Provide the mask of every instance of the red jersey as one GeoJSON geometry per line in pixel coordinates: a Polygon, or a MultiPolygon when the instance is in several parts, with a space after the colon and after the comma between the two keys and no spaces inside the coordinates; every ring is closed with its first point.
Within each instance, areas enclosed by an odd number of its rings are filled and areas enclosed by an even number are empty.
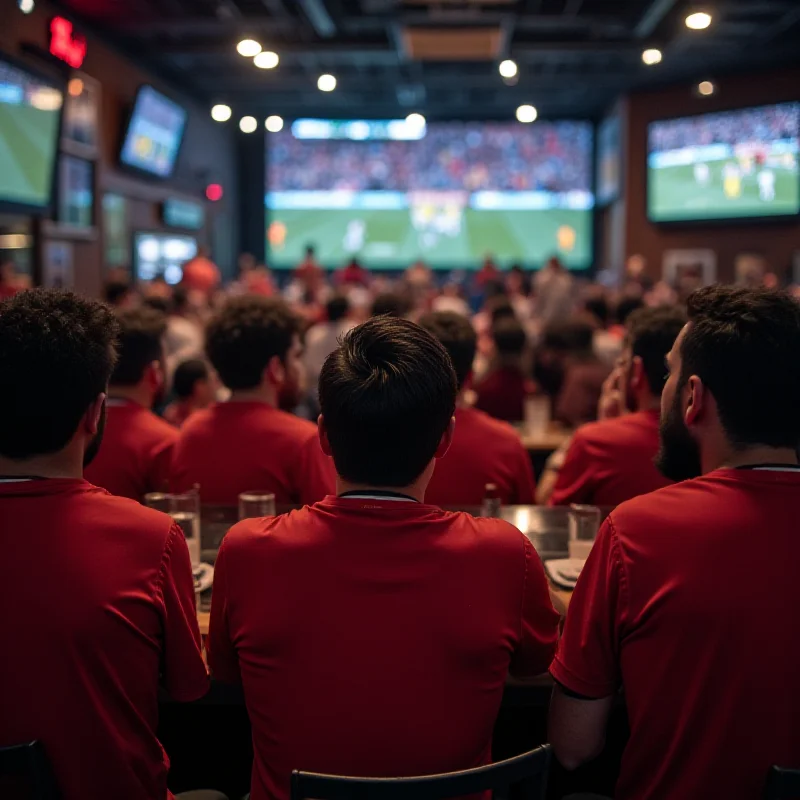
{"type": "Polygon", "coordinates": [[[533,504],[535,500],[535,482],[530,458],[517,432],[508,424],[494,419],[480,410],[459,407],[455,413],[456,424],[452,443],[444,458],[437,460],[433,476],[425,495],[426,503],[443,506],[461,506],[480,505],[484,497],[486,484],[494,483],[497,487],[502,504],[533,504]]]}
{"type": "Polygon", "coordinates": [[[226,535],[216,563],[208,649],[209,664],[218,680],[242,683],[253,730],[255,757],[251,784],[253,800],[287,799],[292,769],[361,776],[390,776],[438,773],[481,765],[490,761],[492,732],[508,671],[527,677],[545,670],[555,648],[558,618],[552,607],[541,562],[528,539],[505,521],[472,517],[405,500],[329,496],[320,503],[280,517],[243,521],[226,535]]]}
{"type": "Polygon", "coordinates": [[[307,504],[318,500],[335,489],[335,472],[332,459],[324,455],[319,444],[316,425],[262,402],[230,402],[215,404],[204,410],[195,412],[182,428],[174,453],[170,483],[171,490],[179,492],[187,491],[196,483],[200,485],[202,503],[236,505],[240,493],[261,490],[275,493],[277,504],[307,504]]]}
{"type": "Polygon", "coordinates": [[[102,444],[97,456],[83,473],[88,481],[107,490],[112,494],[141,501],[146,493],[166,490],[173,447],[179,435],[178,430],[147,409],[132,401],[110,399],[107,403],[107,420],[102,444]]]}
{"type": "Polygon", "coordinates": [[[696,480],[680,483],[633,500],[614,510],[602,528],[574,592],[558,654],[551,667],[552,676],[569,690],[593,698],[607,697],[623,686],[631,730],[615,795],[616,800],[739,798],[761,798],[770,765],[800,768],[800,650],[795,633],[800,627],[800,586],[797,579],[800,545],[797,517],[800,472],[721,469],[696,480]]]}
{"type": "Polygon", "coordinates": [[[549,502],[550,506],[567,505],[574,503],[614,506],[640,495],[665,487],[671,483],[655,467],[654,460],[659,448],[659,410],[648,410],[584,425],[573,436],[549,502]]]}
{"type": "Polygon", "coordinates": [[[103,491],[80,479],[0,481],[0,535],[4,544],[0,564],[0,605],[3,611],[3,653],[0,664],[0,747],[41,739],[64,797],[85,800],[166,799],[169,761],[156,736],[159,682],[176,700],[193,701],[207,692],[208,681],[200,650],[192,573],[184,535],[168,516],[103,491]]]}
{"type": "Polygon", "coordinates": [[[532,386],[519,369],[512,367],[501,367],[491,371],[475,388],[477,396],[475,406],[484,411],[495,418],[512,422],[518,422],[524,420],[524,410],[525,398],[532,389],[532,386]]]}
{"type": "Polygon", "coordinates": [[[195,411],[194,408],[188,400],[175,400],[164,409],[163,416],[168,423],[176,427],[180,428],[195,411]]]}

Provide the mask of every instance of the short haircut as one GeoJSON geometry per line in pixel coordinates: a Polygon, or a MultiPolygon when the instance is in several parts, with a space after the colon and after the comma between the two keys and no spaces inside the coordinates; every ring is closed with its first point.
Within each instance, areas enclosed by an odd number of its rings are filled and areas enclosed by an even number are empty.
{"type": "Polygon", "coordinates": [[[423,328],[407,320],[387,317],[376,317],[354,328],[344,336],[339,347],[325,360],[319,380],[319,402],[338,475],[352,483],[375,486],[402,487],[412,484],[423,472],[434,455],[454,412],[457,394],[457,381],[450,358],[442,344],[423,328]]]}
{"type": "Polygon", "coordinates": [[[374,299],[371,311],[371,316],[389,316],[399,318],[404,317],[410,310],[409,305],[405,297],[400,294],[387,292],[380,294],[374,299]]]}
{"type": "Polygon", "coordinates": [[[492,337],[498,353],[502,356],[518,356],[524,352],[527,342],[527,337],[524,329],[519,321],[514,317],[502,317],[492,325],[492,337]]]}
{"type": "Polygon", "coordinates": [[[759,445],[780,448],[798,448],[800,438],[800,304],[786,292],[762,289],[748,289],[731,286],[712,286],[700,289],[690,295],[687,302],[690,325],[681,346],[682,368],[679,385],[684,386],[690,376],[697,375],[715,398],[722,426],[731,444],[737,448],[759,445]]]}
{"type": "Polygon", "coordinates": [[[492,323],[495,323],[504,318],[516,318],[516,314],[513,306],[507,295],[503,294],[498,294],[488,301],[487,305],[492,323]]]}
{"type": "Polygon", "coordinates": [[[680,307],[663,307],[643,308],[634,311],[628,318],[626,341],[630,345],[633,356],[641,357],[648,385],[653,395],[660,396],[667,379],[665,360],[681,330],[687,322],[686,312],[680,307]]]}
{"type": "Polygon", "coordinates": [[[130,284],[120,281],[110,281],[105,285],[104,292],[104,296],[107,303],[111,305],[117,305],[123,301],[126,296],[130,293],[131,289],[130,284]]]}
{"type": "Polygon", "coordinates": [[[195,386],[198,381],[209,379],[209,370],[206,362],[201,359],[190,359],[180,363],[175,370],[173,378],[173,389],[176,396],[180,399],[186,399],[190,398],[194,391],[195,386]]]}
{"type": "Polygon", "coordinates": [[[261,383],[264,371],[272,358],[276,356],[284,362],[295,336],[300,336],[302,326],[298,317],[292,312],[284,301],[278,298],[255,296],[232,297],[210,321],[206,330],[206,354],[226,387],[231,390],[243,390],[255,388],[261,383]]]}
{"type": "Polygon", "coordinates": [[[172,302],[169,298],[160,296],[151,296],[149,297],[145,297],[142,301],[142,306],[152,309],[165,316],[170,314],[173,308],[172,302]]]}
{"type": "Polygon", "coordinates": [[[63,291],[38,289],[22,292],[0,304],[0,456],[17,460],[58,452],[66,446],[74,435],[82,417],[99,394],[105,391],[116,359],[115,345],[118,328],[113,312],[104,304],[63,291]]]}
{"type": "Polygon", "coordinates": [[[608,324],[610,317],[610,310],[607,300],[603,297],[593,297],[585,300],[585,310],[596,318],[604,327],[608,324]]]}
{"type": "Polygon", "coordinates": [[[643,300],[639,297],[629,296],[619,300],[615,310],[615,317],[618,324],[625,325],[630,314],[644,306],[643,300]]]}
{"type": "Polygon", "coordinates": [[[344,295],[338,294],[333,296],[326,302],[326,313],[328,321],[333,322],[339,321],[345,317],[349,311],[350,305],[348,298],[344,295]]]}
{"type": "Polygon", "coordinates": [[[427,313],[420,318],[419,322],[420,326],[433,335],[444,347],[451,359],[457,380],[458,390],[462,389],[472,370],[477,348],[477,337],[472,325],[466,317],[455,312],[442,311],[427,313]]]}
{"type": "Polygon", "coordinates": [[[151,307],[144,306],[137,308],[121,310],[116,313],[120,329],[118,347],[119,354],[117,362],[110,379],[110,386],[135,386],[143,379],[146,369],[152,362],[163,360],[163,349],[162,340],[166,332],[166,319],[163,313],[151,307]]]}

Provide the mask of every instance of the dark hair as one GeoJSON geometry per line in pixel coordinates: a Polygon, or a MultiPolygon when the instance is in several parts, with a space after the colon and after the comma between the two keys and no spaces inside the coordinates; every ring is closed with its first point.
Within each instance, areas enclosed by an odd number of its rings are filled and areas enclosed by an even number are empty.
{"type": "Polygon", "coordinates": [[[644,307],[644,303],[640,297],[628,296],[619,300],[615,310],[615,317],[618,324],[625,325],[629,316],[635,311],[644,307]]]}
{"type": "Polygon", "coordinates": [[[91,403],[106,389],[116,357],[115,348],[118,326],[112,311],[104,304],[63,291],[38,289],[22,292],[0,304],[0,454],[7,458],[19,460],[59,451],[67,445],[91,403]]]}
{"type": "Polygon", "coordinates": [[[608,303],[604,297],[594,297],[586,300],[584,305],[587,312],[595,317],[604,327],[608,324],[610,317],[610,311],[608,303]]]}
{"type": "Polygon", "coordinates": [[[187,290],[183,285],[178,285],[173,288],[172,295],[172,310],[175,312],[183,312],[188,308],[189,302],[189,295],[187,290]]]}
{"type": "Polygon", "coordinates": [[[319,381],[319,401],[336,469],[341,477],[353,483],[377,486],[401,487],[410,485],[420,476],[432,458],[455,410],[458,383],[449,357],[442,344],[422,327],[404,319],[376,317],[354,328],[344,336],[340,345],[324,362],[319,381]]]}
{"type": "Polygon", "coordinates": [[[512,304],[507,295],[503,293],[490,298],[487,302],[487,306],[492,323],[495,323],[501,319],[506,318],[517,318],[512,304]]]}
{"type": "Polygon", "coordinates": [[[110,281],[105,285],[104,292],[105,301],[110,305],[115,306],[121,303],[130,292],[131,288],[129,284],[122,281],[110,281]]]}
{"type": "Polygon", "coordinates": [[[241,390],[254,388],[261,383],[264,371],[271,359],[276,356],[284,360],[295,336],[299,336],[301,331],[300,321],[282,299],[256,296],[244,296],[231,298],[225,305],[210,321],[206,330],[206,355],[228,389],[241,390]]]}
{"type": "Polygon", "coordinates": [[[371,316],[389,316],[399,318],[404,317],[409,311],[409,305],[405,298],[401,294],[388,292],[380,294],[374,299],[371,311],[371,316]]]}
{"type": "Polygon", "coordinates": [[[142,306],[156,311],[165,316],[170,314],[173,307],[173,305],[169,298],[160,296],[151,296],[149,297],[145,297],[142,301],[142,306]]]}
{"type": "Polygon", "coordinates": [[[206,362],[201,359],[190,359],[180,363],[175,370],[173,378],[173,389],[176,396],[180,399],[186,399],[190,398],[194,391],[195,385],[198,381],[207,380],[209,376],[209,371],[206,362]]]}
{"type": "Polygon", "coordinates": [[[166,320],[164,314],[153,308],[143,306],[139,308],[121,310],[116,313],[120,329],[118,348],[119,357],[110,379],[110,386],[134,386],[141,381],[148,365],[155,361],[163,360],[163,350],[162,339],[166,332],[166,320]]]}
{"type": "Polygon", "coordinates": [[[492,337],[498,352],[501,356],[517,356],[522,354],[527,343],[527,337],[523,327],[515,317],[502,317],[492,325],[492,337]]]}
{"type": "Polygon", "coordinates": [[[712,286],[696,290],[687,300],[690,324],[681,346],[682,367],[679,385],[684,386],[690,376],[697,375],[714,397],[725,434],[734,447],[758,445],[796,448],[800,441],[800,304],[786,292],[762,289],[748,289],[731,286],[712,286]]]}
{"type": "Polygon", "coordinates": [[[662,307],[642,308],[635,311],[628,317],[627,334],[626,339],[631,348],[632,354],[642,359],[644,372],[651,392],[656,396],[660,396],[666,382],[665,358],[670,351],[677,337],[687,320],[685,311],[679,307],[662,307]]]}
{"type": "Polygon", "coordinates": [[[433,335],[444,347],[451,359],[455,371],[459,392],[463,387],[465,382],[471,373],[476,352],[477,342],[477,336],[469,320],[464,316],[454,312],[441,311],[428,313],[422,316],[419,321],[420,326],[433,335]]]}
{"type": "Polygon", "coordinates": [[[326,302],[326,314],[328,321],[333,322],[339,321],[345,317],[349,311],[350,306],[348,298],[344,295],[334,295],[326,302]]]}

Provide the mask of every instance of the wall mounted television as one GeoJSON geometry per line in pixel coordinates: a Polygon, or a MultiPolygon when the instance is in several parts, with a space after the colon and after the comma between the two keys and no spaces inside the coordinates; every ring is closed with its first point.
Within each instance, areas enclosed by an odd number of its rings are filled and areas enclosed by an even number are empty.
{"type": "Polygon", "coordinates": [[[648,129],[647,208],[649,220],[658,223],[783,217],[800,214],[800,103],[792,102],[652,122],[648,129]]]}
{"type": "Polygon", "coordinates": [[[140,231],[133,234],[133,268],[135,279],[149,281],[161,275],[170,286],[181,282],[183,274],[183,265],[198,254],[198,243],[194,237],[170,233],[140,231]]]}

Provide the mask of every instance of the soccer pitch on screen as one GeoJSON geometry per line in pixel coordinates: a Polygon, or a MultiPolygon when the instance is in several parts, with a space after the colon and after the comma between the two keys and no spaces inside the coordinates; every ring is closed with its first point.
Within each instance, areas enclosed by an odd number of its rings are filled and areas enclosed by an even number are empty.
{"type": "Polygon", "coordinates": [[[581,192],[560,196],[547,193],[476,193],[467,198],[433,194],[414,199],[398,193],[362,192],[345,196],[335,193],[313,193],[317,197],[301,197],[306,193],[278,192],[267,195],[267,230],[271,266],[290,269],[301,261],[306,245],[313,245],[322,264],[335,267],[355,256],[370,267],[380,269],[404,269],[419,258],[435,269],[476,268],[488,253],[502,266],[540,264],[553,255],[558,255],[567,267],[578,271],[590,267],[592,255],[592,196],[581,192]]]}

